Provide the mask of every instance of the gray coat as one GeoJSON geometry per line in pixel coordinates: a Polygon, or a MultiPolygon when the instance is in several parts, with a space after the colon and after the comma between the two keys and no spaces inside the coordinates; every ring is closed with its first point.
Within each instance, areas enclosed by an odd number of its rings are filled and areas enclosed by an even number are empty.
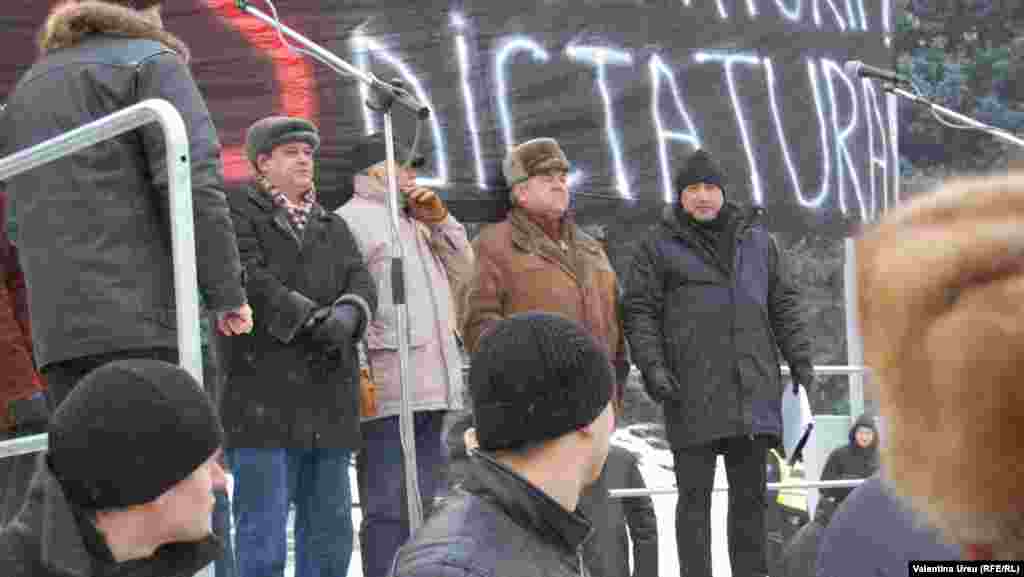
{"type": "MultiPolygon", "coordinates": [[[[17,242],[28,289],[35,357],[40,367],[75,358],[133,349],[177,346],[167,167],[162,133],[157,124],[151,124],[10,179],[8,188],[19,232],[17,242]]],[[[222,187],[219,140],[205,104],[181,54],[171,47],[177,42],[97,3],[69,13],[80,22],[57,23],[68,29],[90,31],[69,46],[51,50],[23,75],[9,99],[2,130],[7,135],[6,153],[23,149],[148,98],[166,99],[181,113],[189,136],[199,286],[211,311],[233,310],[246,302],[235,236],[222,187]]]]}
{"type": "Polygon", "coordinates": [[[810,339],[802,315],[798,289],[786,273],[778,247],[761,222],[762,208],[743,209],[728,203],[722,209],[731,222],[722,234],[733,234],[732,266],[724,267],[691,224],[678,218],[673,206],[666,209],[663,221],[641,246],[635,258],[624,300],[624,323],[633,358],[647,380],[657,367],[667,368],[677,379],[681,389],[664,401],[667,437],[674,450],[735,436],[782,434],[781,402],[782,390],[780,363],[783,357],[802,383],[810,383],[812,371],[810,339]]]}

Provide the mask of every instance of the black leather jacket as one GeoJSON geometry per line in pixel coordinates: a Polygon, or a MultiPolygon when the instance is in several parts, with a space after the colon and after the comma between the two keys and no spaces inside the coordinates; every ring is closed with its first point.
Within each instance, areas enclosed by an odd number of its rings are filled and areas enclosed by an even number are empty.
{"type": "MultiPolygon", "coordinates": [[[[70,359],[139,348],[177,347],[168,183],[164,138],[158,125],[153,123],[11,178],[8,189],[18,227],[17,243],[29,290],[35,359],[41,367],[70,359]]],[[[16,152],[149,98],[168,100],[182,116],[188,133],[198,281],[208,309],[219,312],[237,308],[246,301],[235,235],[223,190],[219,142],[210,114],[182,56],[158,38],[129,36],[133,31],[146,29],[130,20],[111,18],[103,4],[91,3],[69,14],[85,24],[63,23],[68,29],[105,30],[75,39],[71,45],[49,51],[26,72],[10,96],[0,129],[6,137],[5,153],[16,152]]]]}
{"type": "Polygon", "coordinates": [[[398,551],[392,573],[396,577],[449,577],[473,575],[479,577],[587,577],[589,573],[584,566],[582,553],[584,544],[592,532],[590,523],[579,514],[568,511],[536,487],[485,453],[474,453],[467,480],[458,494],[445,502],[408,543],[398,551]]]}

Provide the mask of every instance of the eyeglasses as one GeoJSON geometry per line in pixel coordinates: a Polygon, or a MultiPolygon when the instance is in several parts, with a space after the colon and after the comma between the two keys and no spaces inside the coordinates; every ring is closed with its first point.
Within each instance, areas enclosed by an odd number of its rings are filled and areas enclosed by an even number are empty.
{"type": "Polygon", "coordinates": [[[551,169],[533,174],[532,177],[536,177],[540,181],[549,184],[559,181],[567,181],[568,177],[568,171],[557,168],[551,169]]]}

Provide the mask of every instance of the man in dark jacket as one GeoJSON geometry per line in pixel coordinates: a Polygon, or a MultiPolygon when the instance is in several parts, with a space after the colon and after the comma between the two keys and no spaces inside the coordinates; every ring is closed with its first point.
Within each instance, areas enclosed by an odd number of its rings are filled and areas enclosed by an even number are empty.
{"type": "Polygon", "coordinates": [[[227,480],[218,462],[224,433],[211,401],[188,372],[162,361],[140,359],[113,362],[93,371],[80,382],[52,416],[48,450],[41,458],[24,508],[0,533],[0,564],[4,577],[116,576],[121,577],[191,577],[220,554],[220,540],[210,531],[215,489],[222,488],[227,480]]]}
{"type": "Polygon", "coordinates": [[[481,339],[471,365],[469,378],[479,450],[473,451],[467,477],[457,495],[449,499],[399,551],[391,575],[407,577],[466,576],[589,576],[583,562],[583,545],[592,531],[590,523],[575,510],[584,487],[598,478],[607,456],[615,419],[611,399],[615,379],[605,349],[579,325],[565,317],[544,313],[522,313],[497,322],[481,339]]]}
{"type": "MultiPolygon", "coordinates": [[[[834,480],[866,479],[875,473],[879,468],[878,432],[873,418],[868,415],[861,415],[850,428],[848,444],[837,448],[830,453],[820,476],[821,481],[834,480]]],[[[852,492],[852,488],[821,489],[822,494],[839,504],[852,492]]]]}
{"type": "Polygon", "coordinates": [[[283,577],[287,558],[286,528],[290,502],[296,503],[296,577],[331,577],[347,573],[353,545],[349,469],[352,452],[360,446],[357,342],[361,340],[377,306],[377,290],[353,236],[342,218],[323,209],[317,202],[314,181],[314,154],[320,142],[316,127],[306,119],[271,116],[250,126],[245,146],[256,178],[244,190],[231,195],[230,201],[256,321],[253,334],[230,339],[230,367],[220,403],[228,439],[228,460],[234,475],[238,571],[241,577],[283,577]]]}
{"type": "Polygon", "coordinates": [[[783,389],[778,348],[790,366],[795,382],[809,387],[813,379],[810,344],[799,310],[799,293],[785,271],[779,248],[761,223],[762,208],[742,208],[725,200],[722,172],[707,152],[698,150],[676,176],[679,205],[666,207],[662,222],[638,250],[624,298],[625,328],[633,355],[645,378],[645,387],[652,398],[664,404],[667,436],[673,451],[679,493],[676,528],[681,571],[685,577],[711,577],[710,544],[710,505],[717,454],[724,454],[729,482],[729,548],[733,574],[737,577],[766,575],[764,509],[766,484],[765,450],[782,435],[781,402],[783,389]]]}
{"type": "MultiPolygon", "coordinates": [[[[97,366],[117,358],[141,357],[177,361],[177,345],[168,179],[163,134],[154,123],[12,178],[8,187],[18,225],[17,243],[28,287],[35,358],[48,383],[52,406],[56,406],[80,378],[97,366]]],[[[10,97],[2,127],[6,138],[5,154],[19,151],[148,98],[167,99],[182,115],[189,138],[199,286],[223,333],[236,335],[251,329],[251,312],[246,302],[236,241],[222,187],[219,141],[205,104],[187,67],[188,50],[182,42],[162,29],[157,0],[112,0],[63,3],[52,10],[39,36],[41,57],[22,77],[10,97]]]]}
{"type": "Polygon", "coordinates": [[[637,457],[627,449],[612,444],[606,462],[599,479],[586,489],[580,499],[579,510],[594,526],[594,535],[585,544],[584,555],[591,577],[657,577],[659,560],[657,522],[651,496],[612,499],[608,491],[616,489],[644,489],[646,485],[639,469],[637,457]],[[633,571],[629,570],[630,539],[632,539],[633,571]]]}

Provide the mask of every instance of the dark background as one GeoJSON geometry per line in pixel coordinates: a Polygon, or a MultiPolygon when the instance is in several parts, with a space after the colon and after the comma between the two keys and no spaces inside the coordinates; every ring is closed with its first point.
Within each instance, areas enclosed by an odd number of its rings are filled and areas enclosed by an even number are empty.
{"type": "MultiPolygon", "coordinates": [[[[541,64],[522,51],[507,60],[507,92],[515,140],[546,136],[557,138],[583,179],[574,187],[576,219],[606,239],[609,254],[620,276],[627,274],[634,245],[660,217],[664,193],[652,107],[651,56],[656,55],[673,74],[679,95],[704,147],[718,157],[727,174],[727,197],[745,204],[754,200],[749,164],[721,62],[697,62],[696,53],[747,54],[773,61],[778,108],[803,196],[815,197],[823,185],[829,189],[822,205],[811,208],[799,204],[773,119],[765,66],[736,63],[732,70],[760,177],[769,225],[790,253],[793,273],[806,290],[817,364],[846,364],[840,241],[891,203],[898,170],[894,152],[875,145],[885,158],[891,182],[885,197],[881,175],[876,175],[877,194],[870,198],[867,116],[862,85],[854,82],[855,100],[840,77],[834,76],[834,107],[821,58],[841,65],[852,58],[891,69],[896,57],[886,32],[898,24],[900,7],[884,0],[831,0],[820,1],[820,23],[815,22],[811,0],[751,0],[758,14],[750,15],[747,0],[720,0],[728,16],[719,15],[717,0],[675,0],[479,1],[375,1],[279,0],[276,4],[282,21],[351,63],[364,59],[383,80],[400,76],[382,52],[357,51],[351,37],[356,29],[406,65],[423,84],[443,134],[448,180],[437,189],[474,235],[480,223],[501,218],[506,195],[499,170],[505,147],[499,122],[494,62],[498,50],[511,38],[526,37],[546,49],[549,59],[541,64]],[[622,198],[617,188],[596,67],[566,55],[567,46],[592,45],[630,53],[631,65],[608,64],[606,83],[632,199],[622,198]],[[460,34],[468,45],[468,76],[488,188],[479,188],[456,48],[460,34]],[[848,141],[850,161],[838,156],[833,118],[844,127],[856,105],[856,125],[848,141]],[[818,113],[808,72],[809,58],[818,77],[829,162],[825,167],[818,113]],[[864,195],[864,212],[852,191],[851,169],[857,173],[864,195]],[[799,2],[803,13],[797,22],[786,19],[778,6],[795,7],[799,2]],[[845,213],[838,194],[841,168],[848,174],[843,178],[845,213]],[[466,22],[461,30],[453,23],[456,13],[466,22]],[[890,19],[883,18],[883,6],[894,9],[890,19]]],[[[164,24],[192,48],[191,68],[211,110],[225,148],[225,174],[232,181],[248,176],[240,151],[248,125],[274,112],[309,116],[320,125],[324,143],[319,156],[318,188],[328,208],[343,203],[348,194],[345,149],[365,129],[359,84],[282,47],[272,28],[238,11],[230,0],[165,1],[164,24]]],[[[0,95],[7,93],[35,57],[34,36],[52,2],[7,0],[0,21],[0,95]]],[[[658,114],[668,130],[686,132],[666,77],[661,77],[658,114]]],[[[845,397],[845,378],[828,380],[813,401],[817,410],[831,413],[845,397]]],[[[689,145],[671,141],[667,148],[671,174],[692,150],[689,145]]],[[[412,138],[414,124],[404,111],[396,110],[396,126],[406,141],[412,138]]],[[[426,132],[427,177],[438,174],[432,132],[426,132]]],[[[878,93],[885,125],[889,122],[884,95],[878,93]]],[[[252,6],[269,13],[266,3],[255,0],[252,6]]]]}

